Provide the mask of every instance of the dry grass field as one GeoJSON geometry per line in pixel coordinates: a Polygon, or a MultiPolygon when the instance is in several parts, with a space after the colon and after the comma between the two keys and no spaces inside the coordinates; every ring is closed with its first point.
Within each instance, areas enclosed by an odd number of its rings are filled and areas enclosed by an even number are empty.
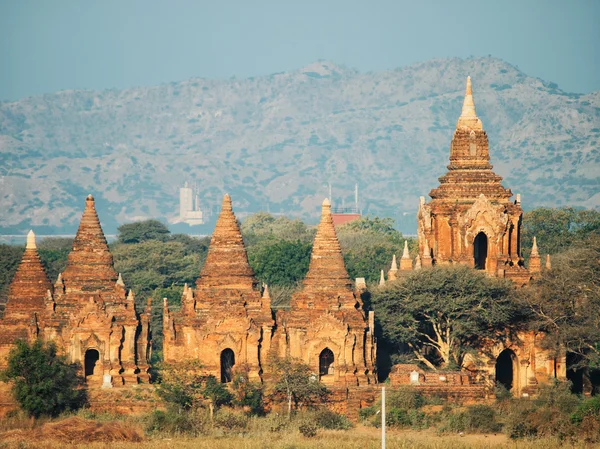
{"type": "MultiPolygon", "coordinates": [[[[14,428],[0,432],[0,449],[19,448],[42,448],[55,449],[71,447],[128,449],[132,448],[157,449],[161,448],[218,449],[267,449],[272,448],[305,449],[375,449],[381,447],[379,430],[371,427],[359,426],[349,430],[320,430],[315,437],[309,438],[302,436],[296,428],[285,431],[273,432],[252,425],[245,433],[238,433],[217,429],[204,436],[194,438],[145,436],[141,426],[133,421],[112,421],[104,422],[75,417],[71,417],[61,420],[34,424],[30,427],[14,428]]],[[[512,441],[502,434],[478,435],[439,435],[435,431],[389,430],[387,437],[387,448],[443,448],[448,449],[471,448],[498,448],[541,449],[562,447],[565,443],[552,439],[544,439],[512,441]]]]}

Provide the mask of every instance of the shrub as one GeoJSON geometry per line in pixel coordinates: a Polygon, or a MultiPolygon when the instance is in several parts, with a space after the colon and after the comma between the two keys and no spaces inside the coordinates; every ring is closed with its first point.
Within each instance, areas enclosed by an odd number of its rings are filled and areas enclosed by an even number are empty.
{"type": "Polygon", "coordinates": [[[461,412],[450,414],[446,423],[439,430],[443,432],[471,432],[492,433],[502,431],[502,425],[496,421],[496,412],[492,407],[485,405],[474,405],[461,412]]]}
{"type": "Polygon", "coordinates": [[[301,434],[305,437],[310,438],[315,437],[317,434],[317,425],[311,422],[306,421],[300,424],[298,429],[301,434]]]}
{"type": "Polygon", "coordinates": [[[424,398],[415,388],[408,386],[403,386],[394,391],[390,391],[386,399],[386,407],[389,409],[397,408],[407,410],[420,408],[426,403],[424,398]]]}
{"type": "Polygon", "coordinates": [[[248,422],[248,417],[243,414],[234,412],[231,410],[225,409],[221,409],[215,414],[214,418],[214,422],[215,426],[227,430],[242,431],[246,429],[248,422]]]}
{"type": "Polygon", "coordinates": [[[182,411],[171,408],[166,411],[156,410],[147,416],[145,424],[145,431],[152,434],[166,434],[171,436],[184,435],[196,437],[208,433],[210,426],[210,422],[204,410],[194,410],[182,411]]]}
{"type": "Polygon", "coordinates": [[[344,415],[338,414],[330,410],[326,409],[320,409],[315,412],[314,417],[314,421],[316,425],[320,428],[334,430],[347,430],[353,427],[351,421],[344,415]]]}
{"type": "Polygon", "coordinates": [[[31,345],[23,341],[17,341],[14,348],[10,350],[7,369],[2,372],[2,380],[14,382],[12,389],[13,395],[24,411],[37,418],[44,415],[51,416],[56,416],[63,412],[80,408],[88,401],[86,391],[80,388],[84,381],[77,373],[78,366],[67,364],[65,357],[57,355],[56,346],[52,343],[45,344],[38,339],[31,345]]]}
{"type": "Polygon", "coordinates": [[[595,397],[587,399],[582,403],[578,406],[577,410],[573,413],[571,417],[571,421],[575,424],[581,424],[583,420],[587,417],[591,417],[600,420],[600,396],[595,396],[595,397]]]}

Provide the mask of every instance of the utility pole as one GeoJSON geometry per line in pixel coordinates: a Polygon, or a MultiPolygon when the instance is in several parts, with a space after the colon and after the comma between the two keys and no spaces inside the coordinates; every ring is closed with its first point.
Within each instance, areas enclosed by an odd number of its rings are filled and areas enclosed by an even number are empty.
{"type": "Polygon", "coordinates": [[[381,417],[382,439],[382,449],[386,449],[386,420],[385,401],[386,403],[385,396],[385,387],[382,387],[381,406],[381,417]]]}

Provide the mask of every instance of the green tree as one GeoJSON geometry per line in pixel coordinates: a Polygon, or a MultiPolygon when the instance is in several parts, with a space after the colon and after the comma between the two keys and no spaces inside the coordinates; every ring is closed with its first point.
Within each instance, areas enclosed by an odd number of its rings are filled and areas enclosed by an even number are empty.
{"type": "Polygon", "coordinates": [[[73,239],[67,238],[44,238],[38,245],[38,251],[40,258],[44,265],[47,273],[51,281],[55,281],[59,273],[63,272],[66,266],[68,255],[72,248],[73,239]]]}
{"type": "Polygon", "coordinates": [[[491,278],[484,273],[465,267],[441,266],[414,272],[404,280],[387,284],[373,292],[372,303],[383,330],[384,337],[399,351],[404,346],[408,347],[414,358],[434,370],[455,365],[459,367],[463,364],[464,355],[472,348],[476,348],[486,338],[499,339],[506,330],[524,321],[523,306],[513,299],[514,288],[510,281],[491,278]]]}
{"type": "Polygon", "coordinates": [[[218,382],[214,376],[210,375],[204,379],[204,385],[201,391],[202,396],[208,402],[211,421],[213,421],[215,409],[221,407],[221,406],[230,404],[232,400],[232,394],[227,389],[224,384],[218,382]]]}
{"type": "MultiPolygon", "coordinates": [[[[395,253],[399,259],[402,254],[404,246],[404,240],[401,233],[393,227],[393,220],[389,218],[369,217],[367,216],[340,226],[337,231],[346,267],[351,278],[364,277],[369,283],[376,283],[379,279],[381,270],[387,273],[391,265],[392,258],[395,253]]],[[[411,247],[414,246],[411,240],[411,247]]]]}
{"type": "Polygon", "coordinates": [[[74,410],[84,405],[87,399],[86,391],[80,388],[83,382],[82,378],[78,375],[76,366],[68,364],[63,356],[59,356],[53,343],[44,344],[41,340],[37,340],[32,344],[22,341],[17,341],[9,353],[7,369],[1,375],[2,380],[13,382],[12,391],[15,398],[23,410],[35,417],[46,416],[56,416],[65,411],[74,410]]]}
{"type": "Polygon", "coordinates": [[[0,244],[0,306],[3,307],[6,302],[10,283],[16,272],[24,251],[24,247],[4,244],[0,244]]]}
{"type": "Polygon", "coordinates": [[[196,360],[181,360],[176,363],[161,362],[157,367],[159,371],[157,390],[158,395],[169,404],[176,407],[179,411],[188,410],[198,405],[198,402],[201,398],[204,385],[205,376],[202,375],[202,365],[200,361],[196,360]]]}
{"type": "Polygon", "coordinates": [[[592,235],[587,240],[554,257],[551,270],[545,270],[528,286],[520,291],[521,296],[532,312],[531,328],[535,330],[543,331],[545,335],[542,343],[547,349],[551,349],[558,353],[565,349],[580,356],[584,365],[593,368],[600,368],[600,236],[592,235]]]}
{"type": "Polygon", "coordinates": [[[169,238],[170,231],[166,225],[157,220],[144,220],[146,221],[135,222],[122,225],[118,227],[118,243],[138,243],[150,240],[159,240],[164,241],[169,238]]]}
{"type": "Polygon", "coordinates": [[[290,219],[286,217],[276,217],[264,212],[260,212],[246,218],[241,225],[241,231],[247,246],[252,246],[257,243],[265,240],[286,241],[295,242],[299,241],[305,243],[312,242],[315,232],[315,228],[308,228],[300,219],[290,219]]]}
{"type": "Polygon", "coordinates": [[[274,380],[274,384],[271,395],[276,400],[285,399],[288,406],[288,418],[291,418],[292,404],[296,407],[303,405],[308,405],[324,401],[330,393],[325,386],[320,383],[316,375],[312,373],[311,368],[298,359],[288,357],[283,358],[273,358],[270,362],[270,366],[273,372],[274,380]]]}
{"type": "Polygon", "coordinates": [[[294,284],[302,280],[305,276],[308,270],[312,246],[311,243],[298,241],[294,242],[286,241],[273,241],[270,240],[253,246],[248,249],[249,262],[259,280],[270,285],[289,285],[294,284]]]}
{"type": "Polygon", "coordinates": [[[565,251],[571,246],[585,240],[589,235],[600,235],[600,211],[594,210],[577,210],[571,207],[561,208],[539,208],[525,213],[523,218],[522,235],[522,247],[524,253],[527,257],[532,247],[533,236],[537,237],[537,243],[542,253],[556,254],[565,251]]]}

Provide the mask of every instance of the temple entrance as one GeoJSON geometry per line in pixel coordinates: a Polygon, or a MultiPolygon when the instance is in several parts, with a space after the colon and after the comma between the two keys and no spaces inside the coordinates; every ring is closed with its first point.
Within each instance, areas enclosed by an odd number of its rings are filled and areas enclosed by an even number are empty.
{"type": "Polygon", "coordinates": [[[571,389],[572,393],[579,394],[584,393],[584,384],[586,380],[586,369],[582,365],[582,357],[578,354],[567,352],[566,356],[566,360],[567,366],[566,375],[567,379],[571,382],[571,389]]]}
{"type": "Polygon", "coordinates": [[[474,238],[474,265],[475,269],[485,270],[486,266],[487,252],[488,244],[488,240],[486,234],[481,232],[474,238]]]}
{"type": "Polygon", "coordinates": [[[319,355],[319,373],[321,377],[326,375],[333,374],[334,370],[333,361],[334,363],[334,354],[329,348],[325,348],[319,355]]]}
{"type": "Polygon", "coordinates": [[[84,367],[85,377],[92,376],[99,373],[95,373],[95,368],[99,359],[99,352],[95,349],[88,349],[85,354],[84,359],[84,367]]]}
{"type": "Polygon", "coordinates": [[[517,379],[517,358],[514,352],[510,349],[506,349],[501,352],[497,358],[495,366],[496,379],[496,383],[504,386],[509,391],[516,387],[517,379]]]}
{"type": "Polygon", "coordinates": [[[233,368],[235,364],[235,357],[234,353],[231,349],[227,348],[221,352],[220,358],[221,376],[221,382],[226,383],[231,382],[233,378],[233,368]]]}

